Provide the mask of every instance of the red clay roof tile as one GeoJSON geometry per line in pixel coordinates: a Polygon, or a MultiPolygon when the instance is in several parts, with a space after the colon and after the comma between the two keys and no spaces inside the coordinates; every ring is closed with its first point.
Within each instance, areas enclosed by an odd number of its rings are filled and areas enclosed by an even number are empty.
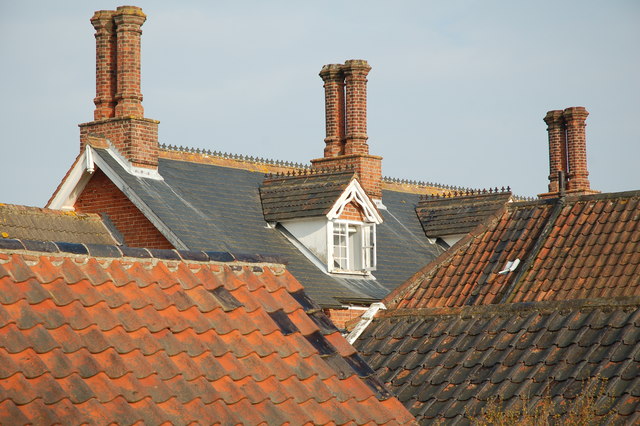
{"type": "Polygon", "coordinates": [[[308,314],[292,295],[302,288],[281,266],[233,264],[235,271],[225,264],[123,259],[94,259],[87,256],[14,253],[0,259],[0,421],[64,422],[179,423],[221,421],[252,423],[266,422],[354,422],[359,423],[413,422],[413,418],[398,401],[368,387],[363,369],[347,361],[356,350],[332,328],[312,311],[308,314]],[[297,327],[285,336],[270,314],[280,311],[297,327]]]}

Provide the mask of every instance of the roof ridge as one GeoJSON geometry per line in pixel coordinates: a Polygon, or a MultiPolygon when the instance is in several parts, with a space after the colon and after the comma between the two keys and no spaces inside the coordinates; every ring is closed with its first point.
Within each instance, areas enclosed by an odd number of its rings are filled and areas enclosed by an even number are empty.
{"type": "Polygon", "coordinates": [[[508,185],[505,189],[504,185],[503,187],[499,188],[498,187],[486,189],[465,189],[455,190],[438,194],[424,194],[420,196],[420,201],[424,201],[451,198],[468,198],[493,195],[512,195],[511,189],[508,185]]]}
{"type": "Polygon", "coordinates": [[[320,169],[313,168],[303,169],[296,171],[279,172],[275,173],[266,173],[264,182],[285,181],[283,180],[302,179],[314,176],[321,176],[355,174],[355,169],[351,166],[343,166],[320,169]]]}
{"type": "Polygon", "coordinates": [[[265,254],[254,254],[208,251],[164,249],[141,248],[115,245],[72,243],[64,242],[26,240],[5,238],[0,238],[0,250],[39,252],[51,254],[70,254],[104,258],[132,258],[182,261],[213,262],[267,263],[272,264],[287,265],[286,260],[279,255],[265,254]]]}
{"type": "Polygon", "coordinates": [[[462,315],[469,316],[475,316],[494,313],[502,313],[509,315],[515,312],[528,312],[532,311],[547,312],[553,312],[565,309],[587,308],[594,309],[602,307],[612,308],[621,307],[640,306],[640,296],[622,296],[618,297],[605,297],[581,299],[561,300],[551,300],[530,302],[500,303],[481,305],[469,305],[454,307],[408,308],[404,308],[385,310],[380,311],[378,317],[423,316],[458,316],[462,315]]]}
{"type": "Polygon", "coordinates": [[[93,218],[98,219],[101,217],[95,213],[82,213],[70,210],[66,210],[54,209],[45,207],[31,206],[16,204],[4,203],[0,203],[0,209],[5,208],[18,210],[25,211],[21,214],[40,213],[79,218],[83,219],[88,218],[93,218]]]}
{"type": "Polygon", "coordinates": [[[308,170],[312,167],[308,164],[286,161],[272,159],[261,157],[257,157],[240,154],[236,154],[219,151],[214,151],[197,148],[169,145],[162,143],[158,145],[161,150],[203,155],[211,157],[234,160],[251,163],[294,168],[304,170],[308,170]]]}

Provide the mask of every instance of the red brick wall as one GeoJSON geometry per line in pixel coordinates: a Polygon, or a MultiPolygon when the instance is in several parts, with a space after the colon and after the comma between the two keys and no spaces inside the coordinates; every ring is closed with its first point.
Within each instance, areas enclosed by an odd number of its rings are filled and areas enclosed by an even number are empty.
{"type": "Polygon", "coordinates": [[[118,151],[122,155],[137,166],[151,168],[157,168],[158,160],[158,121],[144,118],[112,118],[103,120],[80,124],[80,133],[81,151],[88,142],[91,135],[94,136],[108,138],[118,151]]]}
{"type": "Polygon", "coordinates": [[[340,168],[354,169],[358,175],[358,181],[369,196],[375,199],[382,199],[382,157],[371,155],[341,155],[343,156],[328,157],[311,160],[313,169],[322,170],[340,168]]]}
{"type": "Polygon", "coordinates": [[[366,312],[366,310],[357,309],[325,309],[324,312],[332,321],[339,329],[346,329],[351,330],[355,324],[352,324],[366,312]]]}
{"type": "Polygon", "coordinates": [[[341,219],[345,220],[364,221],[364,216],[361,207],[354,202],[351,202],[344,208],[340,218],[341,219]]]}
{"type": "Polygon", "coordinates": [[[110,219],[123,236],[126,245],[136,247],[170,249],[174,247],[137,208],[107,177],[103,172],[97,169],[91,179],[76,202],[75,207],[76,211],[82,213],[106,213],[110,219]]]}

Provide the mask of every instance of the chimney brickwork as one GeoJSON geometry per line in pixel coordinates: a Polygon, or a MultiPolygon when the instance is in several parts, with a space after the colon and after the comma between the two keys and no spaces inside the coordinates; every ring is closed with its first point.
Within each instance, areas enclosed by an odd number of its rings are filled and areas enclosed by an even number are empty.
{"type": "Polygon", "coordinates": [[[113,19],[114,11],[97,11],[90,20],[96,31],[96,97],[94,100],[96,107],[94,114],[94,120],[100,120],[114,117],[115,113],[116,69],[116,52],[115,25],[113,19]]]}
{"type": "Polygon", "coordinates": [[[544,119],[547,125],[549,144],[549,163],[550,167],[549,182],[549,193],[559,192],[558,172],[561,171],[566,175],[567,170],[566,155],[566,130],[564,125],[563,114],[563,110],[554,110],[548,112],[544,119]]]}
{"type": "Polygon", "coordinates": [[[320,75],[324,82],[325,96],[326,134],[324,157],[331,157],[344,154],[345,134],[345,104],[344,81],[343,66],[339,64],[331,64],[323,66],[320,75]]]}
{"type": "Polygon", "coordinates": [[[131,6],[121,6],[115,11],[97,11],[90,20],[96,31],[96,91],[94,121],[80,124],[80,133],[81,151],[92,137],[108,138],[116,149],[135,166],[149,168],[157,168],[158,156],[158,121],[144,118],[141,89],[141,27],[147,18],[140,8],[131,6]]]}
{"type": "Polygon", "coordinates": [[[572,107],[564,110],[563,116],[564,118],[567,136],[568,177],[567,182],[567,192],[575,192],[590,191],[590,184],[588,178],[587,158],[586,149],[586,134],[585,130],[588,113],[584,107],[572,107]]]}
{"type": "Polygon", "coordinates": [[[311,160],[313,168],[319,170],[339,168],[352,169],[358,174],[358,179],[360,183],[371,198],[381,200],[382,196],[382,157],[369,154],[367,127],[367,76],[371,68],[365,60],[347,60],[344,65],[340,64],[325,65],[319,73],[324,82],[325,94],[326,132],[324,158],[311,160]]]}
{"type": "Polygon", "coordinates": [[[563,110],[548,111],[544,119],[547,125],[549,144],[549,162],[550,168],[548,193],[540,194],[540,198],[550,198],[559,196],[563,189],[563,183],[558,180],[563,175],[566,179],[566,193],[571,194],[589,194],[599,192],[590,189],[588,177],[586,146],[586,119],[589,113],[584,107],[571,107],[563,110]]]}
{"type": "Polygon", "coordinates": [[[371,68],[365,60],[349,60],[345,62],[344,69],[346,93],[346,133],[345,154],[369,154],[367,142],[368,137],[367,132],[367,76],[371,68]]]}

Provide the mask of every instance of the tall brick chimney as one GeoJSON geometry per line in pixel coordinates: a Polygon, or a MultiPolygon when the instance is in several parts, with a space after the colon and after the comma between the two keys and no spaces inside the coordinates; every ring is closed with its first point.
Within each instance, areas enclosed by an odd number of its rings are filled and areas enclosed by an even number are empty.
{"type": "Polygon", "coordinates": [[[149,168],[157,168],[158,156],[158,121],[144,118],[144,110],[142,106],[141,81],[140,75],[141,27],[147,18],[140,8],[132,6],[122,6],[113,11],[97,11],[90,20],[96,31],[96,91],[94,121],[80,124],[80,133],[81,151],[92,137],[108,138],[118,151],[135,166],[149,168]]]}
{"type": "Polygon", "coordinates": [[[333,64],[325,65],[319,73],[324,82],[325,94],[326,132],[324,158],[311,160],[312,167],[319,170],[335,168],[351,168],[356,171],[360,183],[371,198],[380,201],[382,197],[381,183],[382,179],[381,162],[383,157],[369,155],[367,128],[367,76],[371,68],[365,60],[348,60],[343,64],[333,64]]]}
{"type": "Polygon", "coordinates": [[[550,167],[549,182],[549,193],[540,194],[541,198],[557,197],[565,187],[566,192],[572,194],[589,194],[599,192],[590,189],[588,174],[586,148],[586,135],[585,130],[588,113],[584,107],[571,107],[564,110],[556,110],[548,111],[544,119],[547,125],[549,141],[549,161],[550,167]],[[566,182],[558,181],[563,176],[566,182]]]}

